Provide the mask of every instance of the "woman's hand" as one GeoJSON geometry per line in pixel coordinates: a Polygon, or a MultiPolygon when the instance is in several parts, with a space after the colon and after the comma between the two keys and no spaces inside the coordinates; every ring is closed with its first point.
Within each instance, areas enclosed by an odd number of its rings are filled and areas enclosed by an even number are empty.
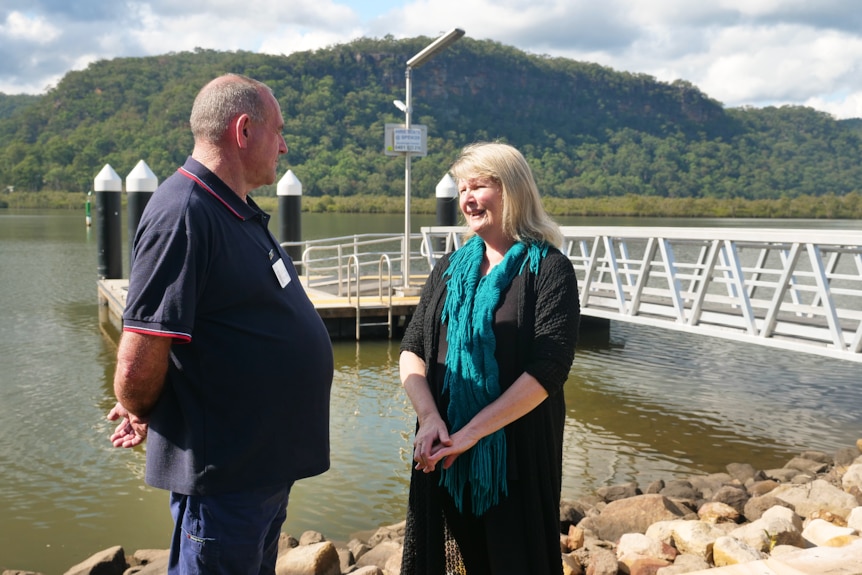
{"type": "Polygon", "coordinates": [[[413,458],[416,463],[415,469],[428,473],[434,471],[436,464],[441,458],[436,455],[441,450],[452,444],[447,427],[438,414],[434,413],[421,420],[414,442],[414,453],[413,458]]]}

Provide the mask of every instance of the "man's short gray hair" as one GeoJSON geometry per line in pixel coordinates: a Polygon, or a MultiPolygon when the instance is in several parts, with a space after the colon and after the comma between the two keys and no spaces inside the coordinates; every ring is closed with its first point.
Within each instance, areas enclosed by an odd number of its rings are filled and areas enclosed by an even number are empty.
{"type": "Polygon", "coordinates": [[[245,113],[255,122],[265,121],[266,109],[263,94],[272,92],[270,88],[261,82],[239,74],[227,74],[210,81],[196,96],[190,116],[190,125],[195,141],[218,142],[225,133],[232,119],[238,115],[245,113]]]}

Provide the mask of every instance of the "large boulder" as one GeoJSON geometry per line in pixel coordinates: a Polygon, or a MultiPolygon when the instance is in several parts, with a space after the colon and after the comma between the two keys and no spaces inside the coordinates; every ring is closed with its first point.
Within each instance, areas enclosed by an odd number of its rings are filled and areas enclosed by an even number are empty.
{"type": "Polygon", "coordinates": [[[771,492],[770,495],[793,505],[799,515],[806,518],[818,511],[828,511],[846,519],[850,511],[858,505],[856,499],[851,495],[823,480],[818,479],[808,483],[799,485],[793,484],[780,486],[771,492]]]}
{"type": "Polygon", "coordinates": [[[766,554],[733,537],[727,536],[717,538],[713,546],[713,563],[717,567],[736,565],[758,560],[765,558],[766,554]]]}
{"type": "Polygon", "coordinates": [[[653,523],[684,518],[691,512],[679,506],[664,496],[657,494],[645,494],[609,503],[598,516],[585,518],[579,525],[599,538],[608,541],[616,541],[625,533],[644,533],[653,523]]]}
{"type": "Polygon", "coordinates": [[[716,539],[725,535],[726,531],[717,525],[698,520],[696,521],[680,521],[673,524],[673,543],[677,550],[683,554],[697,555],[709,562],[712,558],[713,546],[716,539]]]}
{"type": "Polygon", "coordinates": [[[278,558],[275,571],[277,575],[341,575],[340,559],[337,551],[332,542],[325,541],[306,545],[300,545],[292,549],[278,558]]]}
{"type": "Polygon", "coordinates": [[[114,546],[99,552],[93,555],[84,561],[72,567],[65,572],[65,575],[122,575],[128,566],[125,557],[125,552],[121,546],[114,546]]]}

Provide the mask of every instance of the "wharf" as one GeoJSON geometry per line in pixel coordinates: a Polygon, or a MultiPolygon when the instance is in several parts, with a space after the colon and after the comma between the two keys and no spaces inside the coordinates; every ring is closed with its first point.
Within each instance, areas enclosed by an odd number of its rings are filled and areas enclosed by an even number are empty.
{"type": "MultiPolygon", "coordinates": [[[[362,294],[358,297],[341,296],[319,288],[308,288],[306,276],[299,276],[305,290],[326,326],[332,339],[344,339],[366,337],[376,338],[397,337],[405,327],[418,303],[419,295],[394,295],[381,297],[376,294],[362,294]]],[[[125,307],[129,279],[101,279],[97,283],[100,322],[112,324],[117,331],[122,331],[122,314],[125,307]]]]}

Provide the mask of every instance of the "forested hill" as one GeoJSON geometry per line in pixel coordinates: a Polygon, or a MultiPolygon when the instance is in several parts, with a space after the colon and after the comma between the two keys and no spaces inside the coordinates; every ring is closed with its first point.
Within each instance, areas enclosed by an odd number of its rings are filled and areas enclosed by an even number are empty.
{"type": "MultiPolygon", "coordinates": [[[[413,123],[428,125],[428,156],[414,161],[412,188],[418,197],[433,196],[436,185],[462,145],[479,140],[502,139],[519,147],[532,163],[543,195],[562,197],[620,196],[630,194],[667,197],[772,198],[851,193],[862,188],[862,132],[859,121],[840,121],[809,108],[726,109],[687,81],[659,82],[648,76],[566,59],[532,55],[498,43],[464,38],[413,72],[413,123]]],[[[171,174],[193,148],[187,120],[195,93],[210,79],[224,72],[244,73],[271,85],[283,107],[289,152],[282,162],[280,174],[291,168],[303,184],[303,195],[403,194],[404,160],[383,155],[384,124],[403,122],[403,115],[391,102],[405,99],[405,61],[432,41],[428,38],[401,39],[364,39],[319,50],[282,56],[208,50],[96,62],[83,71],[71,72],[42,97],[0,96],[0,189],[87,191],[106,162],[123,178],[142,158],[161,180],[171,174]]]]}

